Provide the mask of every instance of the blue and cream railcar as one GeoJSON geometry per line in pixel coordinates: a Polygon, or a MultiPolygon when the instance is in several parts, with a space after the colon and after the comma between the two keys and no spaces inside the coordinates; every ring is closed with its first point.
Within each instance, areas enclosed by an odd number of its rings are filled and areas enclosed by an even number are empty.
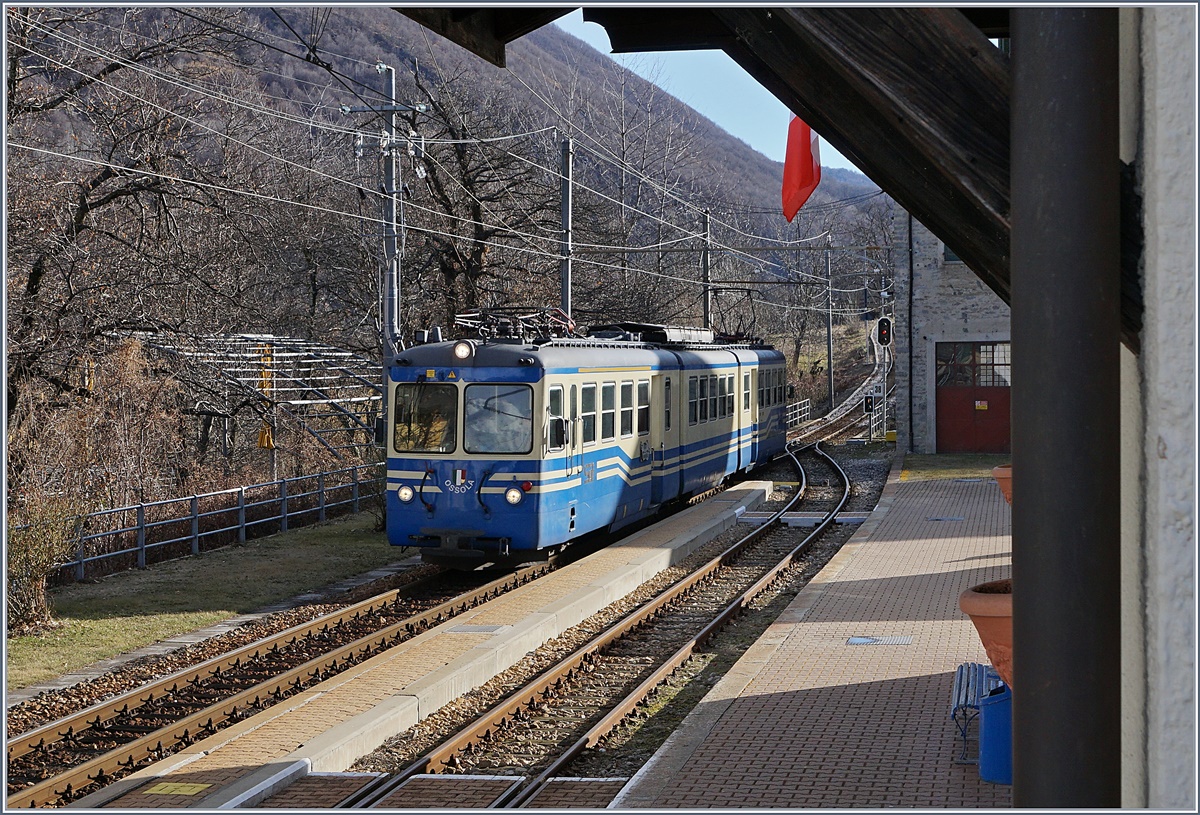
{"type": "Polygon", "coordinates": [[[391,544],[423,547],[426,560],[467,565],[558,547],[589,532],[620,527],[651,515],[673,500],[716,486],[733,473],[753,469],[781,451],[785,443],[783,355],[765,346],[716,344],[705,330],[620,325],[587,338],[442,342],[416,346],[399,353],[389,371],[387,526],[391,544]]]}

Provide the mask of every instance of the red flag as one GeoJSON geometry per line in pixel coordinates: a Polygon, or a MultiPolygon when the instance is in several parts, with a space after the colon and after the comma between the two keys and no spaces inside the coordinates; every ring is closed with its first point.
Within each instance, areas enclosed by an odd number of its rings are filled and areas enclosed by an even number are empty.
{"type": "Polygon", "coordinates": [[[818,136],[810,127],[793,114],[789,127],[785,157],[782,190],[782,203],[783,213],[789,224],[818,185],[821,177],[818,136]]]}

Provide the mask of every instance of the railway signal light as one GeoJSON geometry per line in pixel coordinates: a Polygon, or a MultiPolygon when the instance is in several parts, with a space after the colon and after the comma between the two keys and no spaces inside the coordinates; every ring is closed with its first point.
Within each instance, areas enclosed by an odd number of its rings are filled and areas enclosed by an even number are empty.
{"type": "Polygon", "coordinates": [[[866,395],[864,398],[863,408],[865,413],[869,414],[873,412],[874,408],[874,396],[870,395],[866,395]]]}
{"type": "Polygon", "coordinates": [[[877,334],[878,342],[885,347],[891,345],[891,332],[892,326],[891,319],[886,317],[881,317],[878,322],[877,327],[877,334]]]}

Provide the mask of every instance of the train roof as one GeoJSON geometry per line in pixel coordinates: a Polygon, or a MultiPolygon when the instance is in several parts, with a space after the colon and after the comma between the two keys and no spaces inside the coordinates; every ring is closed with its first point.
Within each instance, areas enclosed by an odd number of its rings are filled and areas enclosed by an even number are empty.
{"type": "Polygon", "coordinates": [[[529,341],[514,338],[474,339],[429,343],[410,347],[398,353],[395,359],[396,365],[433,368],[466,364],[472,367],[521,367],[555,369],[563,367],[612,365],[618,358],[622,364],[657,365],[672,362],[677,354],[703,355],[707,352],[730,352],[740,357],[744,354],[779,353],[769,346],[721,342],[671,341],[649,342],[643,333],[627,330],[631,323],[619,329],[611,325],[597,336],[545,338],[529,341]],[[460,342],[471,343],[469,361],[455,358],[453,349],[460,342]]]}

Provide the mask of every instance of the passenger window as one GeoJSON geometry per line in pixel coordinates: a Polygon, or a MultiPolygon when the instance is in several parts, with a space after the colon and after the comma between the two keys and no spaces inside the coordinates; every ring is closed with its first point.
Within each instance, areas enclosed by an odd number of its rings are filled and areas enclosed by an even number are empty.
{"type": "Polygon", "coordinates": [[[702,423],[708,421],[708,388],[709,382],[708,377],[699,377],[699,416],[698,421],[702,423]]]}
{"type": "Polygon", "coordinates": [[[725,377],[721,376],[719,379],[719,392],[718,413],[719,417],[723,418],[727,415],[726,406],[727,382],[725,377]]]}
{"type": "Polygon", "coordinates": [[[736,411],[735,390],[735,376],[731,374],[726,376],[726,414],[730,416],[734,415],[736,411]]]}
{"type": "Polygon", "coordinates": [[[582,436],[584,444],[591,444],[596,442],[596,384],[586,384],[582,386],[581,397],[582,436]]]}
{"type": "Polygon", "coordinates": [[[718,394],[717,379],[719,378],[714,375],[708,376],[709,386],[709,419],[716,420],[718,416],[718,394]]]}
{"type": "Polygon", "coordinates": [[[650,415],[650,381],[639,381],[637,384],[637,395],[638,399],[637,414],[637,430],[640,435],[645,435],[649,433],[650,415]]]}
{"type": "Polygon", "coordinates": [[[751,374],[747,372],[743,374],[743,380],[742,407],[743,411],[749,411],[751,405],[750,401],[751,397],[751,374]]]}
{"type": "Polygon", "coordinates": [[[616,388],[615,383],[603,383],[601,389],[601,440],[606,441],[615,438],[616,404],[616,388]]]}
{"type": "Polygon", "coordinates": [[[698,407],[699,403],[698,390],[698,382],[697,377],[689,377],[688,383],[689,397],[689,424],[693,425],[698,423],[699,419],[698,407]]]}
{"type": "Polygon", "coordinates": [[[621,399],[620,432],[622,437],[632,436],[634,431],[633,423],[634,419],[633,388],[633,382],[623,382],[620,387],[621,399]]]}

